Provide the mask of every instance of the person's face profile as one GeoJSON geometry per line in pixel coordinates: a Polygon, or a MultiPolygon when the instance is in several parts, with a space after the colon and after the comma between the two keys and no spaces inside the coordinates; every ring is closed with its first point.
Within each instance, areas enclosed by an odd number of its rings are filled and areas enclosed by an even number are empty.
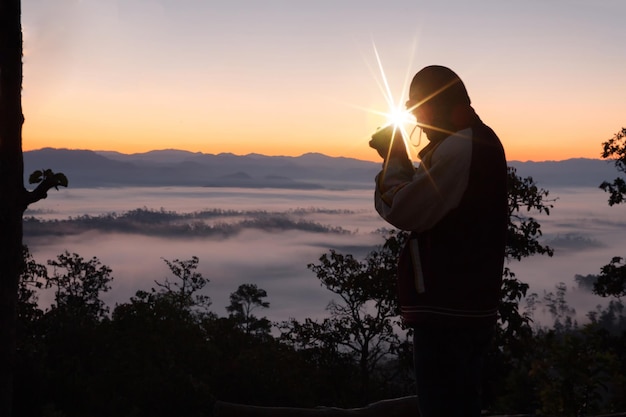
{"type": "Polygon", "coordinates": [[[431,106],[427,103],[423,103],[419,104],[419,102],[412,100],[408,100],[406,103],[406,107],[411,113],[415,118],[418,125],[428,125],[432,124],[432,110],[431,106]]]}

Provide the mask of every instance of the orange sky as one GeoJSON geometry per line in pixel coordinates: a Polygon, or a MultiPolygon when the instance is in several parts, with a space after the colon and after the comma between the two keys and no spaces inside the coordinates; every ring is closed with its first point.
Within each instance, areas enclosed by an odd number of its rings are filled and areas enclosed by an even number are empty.
{"type": "Polygon", "coordinates": [[[402,102],[406,81],[421,67],[434,63],[452,67],[465,82],[477,113],[501,136],[509,160],[559,160],[577,157],[599,158],[602,143],[626,124],[626,83],[624,77],[626,36],[617,20],[626,13],[626,3],[618,1],[595,2],[558,0],[553,2],[530,1],[514,4],[484,0],[470,6],[458,0],[454,9],[422,1],[396,1],[387,6],[375,2],[346,0],[340,4],[323,2],[296,7],[289,1],[275,1],[268,11],[250,0],[214,7],[199,4],[175,9],[164,0],[112,2],[97,0],[55,3],[51,0],[29,0],[22,6],[25,43],[23,104],[26,120],[23,132],[23,150],[46,147],[112,150],[128,153],[170,148],[209,153],[231,152],[236,154],[297,155],[309,152],[374,160],[378,155],[366,146],[370,136],[385,118],[372,112],[387,110],[374,44],[395,99],[402,102]],[[392,28],[381,26],[380,21],[395,21],[392,28]]]}

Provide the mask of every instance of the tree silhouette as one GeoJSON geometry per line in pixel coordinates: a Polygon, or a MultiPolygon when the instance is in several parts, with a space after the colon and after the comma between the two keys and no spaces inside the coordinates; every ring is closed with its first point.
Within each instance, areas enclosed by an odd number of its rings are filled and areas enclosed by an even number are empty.
{"type": "Polygon", "coordinates": [[[160,289],[161,296],[168,298],[182,309],[189,310],[196,309],[207,310],[211,303],[210,297],[203,294],[197,294],[210,282],[202,274],[196,271],[200,259],[196,256],[192,256],[192,258],[187,260],[181,260],[177,259],[171,260],[163,259],[170,271],[174,276],[176,280],[170,281],[167,277],[164,282],[154,281],[160,289]]]}
{"type": "MultiPolygon", "coordinates": [[[[601,268],[601,272],[594,286],[594,293],[604,297],[612,296],[619,297],[626,295],[626,258],[615,255],[609,263],[601,268]]],[[[619,172],[626,173],[626,128],[623,127],[620,131],[615,134],[612,138],[602,144],[603,148],[602,157],[612,159],[616,167],[619,172]]],[[[599,187],[610,194],[608,201],[610,206],[626,202],[626,181],[622,177],[618,177],[611,183],[604,181],[599,187]]]]}
{"type": "Polygon", "coordinates": [[[71,316],[81,320],[98,320],[105,317],[108,312],[108,308],[100,297],[101,293],[106,292],[111,288],[110,283],[113,279],[111,275],[112,271],[108,266],[102,265],[99,259],[94,257],[87,261],[76,253],[71,254],[67,251],[57,256],[57,260],[49,260],[48,265],[53,267],[53,274],[46,279],[46,288],[54,288],[55,294],[55,303],[51,310],[59,310],[71,316]]]}
{"type": "Polygon", "coordinates": [[[320,263],[308,265],[325,287],[340,298],[330,302],[327,308],[331,316],[320,321],[307,319],[301,324],[294,319],[282,323],[283,339],[288,340],[295,346],[305,349],[317,349],[349,358],[355,363],[359,372],[358,378],[354,381],[360,393],[361,404],[369,402],[373,392],[372,377],[380,368],[381,363],[395,356],[399,351],[402,343],[397,332],[398,307],[396,297],[395,271],[397,256],[405,234],[392,232],[383,246],[369,253],[362,262],[349,254],[344,255],[332,249],[319,258],[320,263]]]}
{"type": "MultiPolygon", "coordinates": [[[[515,260],[519,261],[527,257],[537,254],[553,256],[553,249],[540,243],[539,239],[542,235],[541,224],[531,215],[536,214],[544,214],[549,215],[552,208],[552,200],[548,200],[549,191],[538,187],[532,177],[523,178],[517,175],[515,168],[508,167],[508,200],[509,218],[507,235],[506,258],[509,263],[515,260]]],[[[499,310],[499,320],[500,324],[496,336],[496,343],[500,346],[513,346],[522,335],[530,336],[531,331],[530,327],[531,317],[520,312],[519,303],[526,294],[529,286],[517,279],[513,271],[507,265],[504,271],[502,287],[502,295],[499,310]]]]}
{"type": "MultiPolygon", "coordinates": [[[[616,168],[619,172],[626,173],[626,128],[623,127],[620,131],[615,134],[612,138],[602,143],[603,149],[601,156],[605,159],[609,159],[613,160],[616,168]]],[[[608,202],[610,206],[611,206],[625,202],[626,192],[626,182],[622,177],[618,177],[611,183],[604,181],[599,187],[610,194],[608,202]]]]}
{"type": "Polygon", "coordinates": [[[247,335],[253,334],[262,335],[268,335],[271,329],[271,322],[265,318],[257,318],[251,313],[258,308],[269,308],[270,303],[262,300],[268,296],[265,290],[258,288],[256,284],[243,284],[238,287],[237,291],[230,294],[230,303],[226,308],[229,315],[244,332],[247,335]]]}
{"type": "Polygon", "coordinates": [[[21,4],[20,0],[0,0],[0,244],[0,416],[10,416],[12,407],[12,372],[16,343],[16,310],[19,275],[22,267],[22,216],[28,205],[46,197],[48,189],[60,185],[67,185],[67,179],[50,171],[43,171],[39,177],[35,176],[34,181],[40,184],[32,191],[26,191],[23,181],[22,126],[24,121],[21,102],[22,76],[22,53],[21,4]]]}

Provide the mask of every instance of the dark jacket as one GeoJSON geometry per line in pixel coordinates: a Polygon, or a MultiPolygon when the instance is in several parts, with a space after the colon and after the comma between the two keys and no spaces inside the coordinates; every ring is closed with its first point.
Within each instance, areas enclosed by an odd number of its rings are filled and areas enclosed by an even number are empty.
{"type": "Polygon", "coordinates": [[[470,128],[449,136],[437,142],[431,142],[421,153],[421,164],[414,173],[386,172],[391,177],[386,181],[379,179],[375,203],[381,216],[397,227],[411,232],[411,238],[402,251],[398,267],[398,290],[402,317],[405,325],[439,325],[460,326],[492,324],[496,321],[505,252],[505,239],[508,221],[507,168],[503,147],[495,133],[477,118],[470,128]]]}

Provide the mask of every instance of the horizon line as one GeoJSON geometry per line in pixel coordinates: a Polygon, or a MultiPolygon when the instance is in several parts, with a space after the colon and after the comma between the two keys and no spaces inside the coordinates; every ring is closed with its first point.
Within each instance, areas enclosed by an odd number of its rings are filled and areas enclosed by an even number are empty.
{"type": "MultiPolygon", "coordinates": [[[[47,150],[72,151],[87,151],[97,153],[113,153],[127,156],[142,155],[161,152],[175,152],[186,153],[196,155],[204,155],[211,156],[230,155],[240,157],[258,156],[272,158],[298,158],[310,155],[317,155],[329,158],[338,159],[349,159],[366,162],[380,163],[380,160],[361,159],[356,157],[346,156],[332,156],[321,152],[315,151],[306,152],[298,155],[276,155],[262,154],[257,152],[253,152],[246,154],[238,154],[231,152],[210,153],[199,151],[193,151],[185,149],[169,148],[153,149],[148,151],[127,153],[115,150],[94,149],[82,148],[74,148],[46,146],[41,148],[24,150],[21,153],[33,152],[47,150]]],[[[612,162],[608,159],[579,156],[560,159],[533,160],[507,159],[507,162],[533,163],[550,162],[562,162],[574,160],[594,160],[612,162]]]]}

